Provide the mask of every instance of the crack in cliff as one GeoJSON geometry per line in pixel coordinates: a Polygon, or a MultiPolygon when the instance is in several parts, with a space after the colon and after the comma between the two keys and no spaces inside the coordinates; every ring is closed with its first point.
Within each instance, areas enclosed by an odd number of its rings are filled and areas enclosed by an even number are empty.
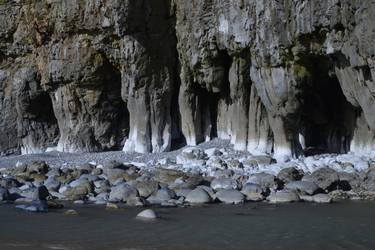
{"type": "Polygon", "coordinates": [[[309,77],[304,84],[301,95],[302,100],[300,130],[299,132],[303,137],[302,147],[307,155],[321,153],[346,153],[350,151],[350,144],[353,137],[355,118],[356,120],[356,109],[346,100],[336,75],[332,73],[333,65],[329,58],[321,57],[310,57],[305,62],[306,69],[309,73],[309,77]]]}

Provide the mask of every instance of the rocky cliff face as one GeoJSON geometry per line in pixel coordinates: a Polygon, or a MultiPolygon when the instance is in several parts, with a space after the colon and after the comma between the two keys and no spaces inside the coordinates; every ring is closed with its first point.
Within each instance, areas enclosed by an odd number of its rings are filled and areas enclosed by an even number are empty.
{"type": "Polygon", "coordinates": [[[236,1],[224,0],[78,0],[40,1],[0,0],[0,149],[2,153],[34,153],[54,149],[69,152],[83,152],[121,149],[143,153],[166,151],[184,141],[191,146],[215,137],[231,140],[236,149],[259,153],[273,153],[275,158],[281,161],[303,154],[325,152],[342,153],[347,152],[370,153],[375,147],[375,3],[371,0],[320,0],[314,1],[294,0],[270,1],[240,0],[236,1]]]}

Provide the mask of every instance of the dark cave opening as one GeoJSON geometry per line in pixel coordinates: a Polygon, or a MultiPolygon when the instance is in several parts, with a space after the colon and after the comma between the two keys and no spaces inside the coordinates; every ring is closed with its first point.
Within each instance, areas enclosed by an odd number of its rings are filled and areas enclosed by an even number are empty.
{"type": "Polygon", "coordinates": [[[126,140],[129,135],[130,126],[129,121],[129,111],[126,102],[124,102],[121,96],[121,87],[122,89],[121,75],[120,71],[113,65],[107,61],[102,72],[104,89],[103,90],[100,103],[100,113],[104,116],[104,120],[108,121],[111,125],[111,129],[108,129],[107,132],[110,133],[109,137],[113,136],[116,140],[115,145],[110,148],[105,149],[108,150],[122,150],[126,140]]]}
{"type": "Polygon", "coordinates": [[[35,98],[31,99],[26,111],[27,111],[27,113],[35,115],[35,121],[40,122],[45,122],[51,124],[57,124],[57,120],[54,114],[52,101],[48,93],[43,91],[43,92],[38,93],[40,94],[35,98]]]}
{"type": "Polygon", "coordinates": [[[302,103],[299,132],[304,138],[304,142],[301,143],[304,150],[305,155],[312,155],[324,153],[347,153],[350,149],[350,144],[353,134],[355,124],[356,110],[346,99],[343,93],[339,82],[337,78],[332,72],[332,64],[330,60],[325,58],[315,57],[310,59],[301,67],[306,67],[306,81],[303,88],[301,97],[302,103]]]}
{"type": "Polygon", "coordinates": [[[198,115],[197,120],[200,127],[199,135],[198,133],[197,137],[199,142],[203,142],[217,137],[217,122],[218,106],[218,102],[220,98],[220,93],[215,93],[211,92],[204,88],[197,86],[194,91],[197,97],[197,109],[198,115]]]}
{"type": "Polygon", "coordinates": [[[174,85],[172,90],[171,103],[170,116],[171,114],[171,150],[176,150],[186,146],[186,141],[182,131],[181,117],[179,103],[179,91],[181,83],[179,77],[179,73],[176,72],[174,75],[174,85]]]}
{"type": "Polygon", "coordinates": [[[211,140],[212,139],[216,137],[217,137],[217,124],[218,106],[218,102],[220,98],[220,94],[216,93],[208,92],[207,90],[203,89],[200,97],[201,99],[202,121],[202,127],[204,135],[209,136],[211,140]]]}
{"type": "MultiPolygon", "coordinates": [[[[52,100],[48,92],[42,91],[38,91],[34,95],[30,96],[29,102],[26,106],[26,108],[23,113],[25,118],[29,119],[28,123],[22,122],[21,127],[26,130],[22,132],[24,137],[28,134],[32,134],[35,140],[45,147],[52,147],[56,146],[60,135],[58,127],[58,123],[54,113],[52,100]],[[24,127],[27,123],[28,125],[26,128],[24,127]]],[[[34,87],[28,86],[32,88],[34,87]]]]}
{"type": "Polygon", "coordinates": [[[15,82],[15,86],[16,96],[15,107],[17,114],[17,136],[19,140],[18,143],[22,154],[41,152],[47,148],[56,146],[60,135],[58,127],[58,123],[54,113],[53,105],[51,97],[41,86],[40,80],[40,76],[33,71],[23,71],[19,73],[19,77],[15,82]]]}

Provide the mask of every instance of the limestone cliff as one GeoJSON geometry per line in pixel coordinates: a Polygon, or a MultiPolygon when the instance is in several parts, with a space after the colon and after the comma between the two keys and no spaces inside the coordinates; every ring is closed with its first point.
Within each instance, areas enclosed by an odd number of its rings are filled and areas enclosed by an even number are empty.
{"type": "Polygon", "coordinates": [[[368,153],[375,149],[375,45],[375,2],[371,0],[264,0],[67,0],[0,0],[0,153],[34,153],[54,149],[69,152],[81,152],[123,149],[142,153],[167,151],[183,142],[192,145],[217,137],[231,140],[236,149],[259,153],[273,153],[275,158],[281,161],[303,154],[325,152],[342,153],[347,152],[368,153]]]}

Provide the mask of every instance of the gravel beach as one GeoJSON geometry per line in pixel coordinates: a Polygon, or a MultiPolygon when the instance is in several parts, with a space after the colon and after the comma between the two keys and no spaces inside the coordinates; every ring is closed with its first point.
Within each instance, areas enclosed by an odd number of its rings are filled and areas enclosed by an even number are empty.
{"type": "MultiPolygon", "coordinates": [[[[120,206],[157,206],[170,207],[196,205],[213,203],[238,204],[249,202],[287,203],[302,201],[320,203],[328,203],[344,200],[375,200],[375,163],[373,157],[350,154],[328,154],[303,157],[287,162],[279,163],[269,155],[253,155],[247,152],[235,151],[228,141],[216,139],[195,147],[185,147],[168,153],[152,154],[134,154],[119,152],[76,154],[53,152],[41,154],[1,157],[0,162],[0,200],[4,202],[27,203],[16,207],[29,211],[48,211],[48,205],[52,208],[59,207],[59,201],[69,201],[78,204],[93,204],[104,205],[109,209],[116,209],[120,206]]],[[[66,211],[70,214],[75,211],[66,211]]]]}

